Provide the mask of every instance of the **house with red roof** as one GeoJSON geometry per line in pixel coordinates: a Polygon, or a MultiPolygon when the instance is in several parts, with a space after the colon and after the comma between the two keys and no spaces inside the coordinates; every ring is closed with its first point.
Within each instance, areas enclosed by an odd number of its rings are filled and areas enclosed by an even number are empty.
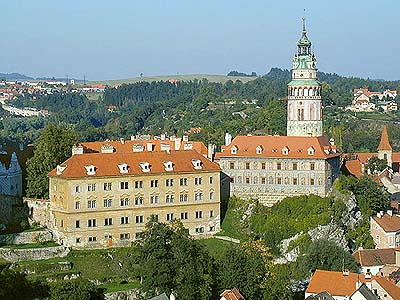
{"type": "Polygon", "coordinates": [[[386,214],[382,211],[375,216],[370,218],[370,229],[371,235],[375,243],[375,247],[378,249],[391,248],[396,248],[400,247],[400,215],[393,215],[392,211],[388,210],[386,214]]]}
{"type": "Polygon", "coordinates": [[[228,289],[222,292],[220,296],[221,297],[220,300],[243,300],[245,299],[241,294],[237,288],[231,288],[233,289],[228,289]]]}
{"type": "Polygon", "coordinates": [[[356,261],[361,267],[361,270],[363,274],[371,273],[373,275],[379,274],[385,276],[379,272],[386,266],[393,266],[395,271],[400,268],[400,248],[386,248],[382,249],[360,249],[353,253],[352,255],[356,261]]]}

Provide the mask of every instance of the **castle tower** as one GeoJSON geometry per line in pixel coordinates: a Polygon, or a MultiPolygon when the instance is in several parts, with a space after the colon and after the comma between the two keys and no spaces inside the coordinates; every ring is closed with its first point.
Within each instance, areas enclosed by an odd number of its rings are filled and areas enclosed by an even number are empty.
{"type": "Polygon", "coordinates": [[[321,89],[321,85],[317,78],[316,56],[311,52],[311,42],[308,38],[305,23],[305,18],[303,18],[303,24],[302,35],[297,44],[297,52],[293,59],[292,79],[288,86],[288,101],[287,124],[287,136],[322,136],[322,112],[321,89]]]}
{"type": "Polygon", "coordinates": [[[389,167],[392,167],[392,148],[390,144],[388,135],[387,128],[388,127],[384,126],[382,131],[380,143],[378,147],[378,158],[386,160],[389,167]]]}

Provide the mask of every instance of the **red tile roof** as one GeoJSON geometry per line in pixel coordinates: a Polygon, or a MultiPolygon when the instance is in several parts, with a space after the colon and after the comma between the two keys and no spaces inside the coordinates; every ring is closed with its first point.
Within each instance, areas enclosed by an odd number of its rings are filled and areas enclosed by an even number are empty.
{"type": "Polygon", "coordinates": [[[400,299],[400,288],[394,283],[388,279],[384,277],[377,277],[375,280],[393,299],[400,299]]]}
{"type": "Polygon", "coordinates": [[[140,145],[145,147],[144,151],[147,151],[147,144],[150,143],[153,145],[153,151],[161,151],[161,144],[169,145],[171,150],[185,150],[185,144],[187,149],[191,143],[191,145],[193,150],[195,150],[203,155],[207,155],[208,150],[204,143],[199,141],[181,141],[180,149],[175,149],[175,141],[172,140],[144,139],[142,140],[124,140],[123,142],[119,141],[90,142],[84,142],[80,144],[84,147],[84,151],[88,153],[101,152],[101,147],[104,145],[109,145],[113,146],[115,152],[126,153],[133,153],[133,145],[140,145]]]}
{"type": "Polygon", "coordinates": [[[241,300],[245,298],[241,295],[241,294],[238,289],[234,288],[230,290],[225,290],[220,296],[225,298],[227,300],[241,300]]]}
{"type": "Polygon", "coordinates": [[[314,274],[311,279],[310,283],[307,289],[306,288],[306,293],[312,293],[314,294],[326,291],[330,293],[333,296],[351,296],[357,288],[357,283],[359,280],[362,284],[364,282],[369,282],[376,277],[372,275],[372,279],[366,279],[365,276],[366,275],[354,273],[349,272],[349,274],[345,276],[342,272],[338,272],[321,270],[316,270],[314,274]]]}
{"type": "Polygon", "coordinates": [[[97,177],[121,176],[118,165],[124,163],[128,165],[128,172],[121,175],[137,175],[150,174],[171,173],[190,172],[213,171],[219,171],[220,167],[216,163],[212,162],[194,150],[187,150],[183,151],[172,151],[169,153],[164,151],[156,152],[151,152],[119,153],[120,152],[109,153],[75,154],[60,165],[65,168],[60,175],[57,175],[57,168],[53,169],[49,174],[50,177],[72,178],[97,177]],[[96,170],[94,175],[88,175],[85,166],[94,165],[96,170]],[[150,164],[150,172],[143,172],[140,163],[147,162],[150,164]],[[166,171],[164,162],[172,160],[173,166],[173,171],[166,171]],[[192,160],[201,160],[201,169],[195,169],[192,160]]]}
{"type": "Polygon", "coordinates": [[[388,131],[387,133],[387,128],[388,127],[384,126],[382,132],[380,143],[378,147],[378,150],[392,150],[392,148],[389,142],[388,131]]]}
{"type": "Polygon", "coordinates": [[[389,249],[362,249],[358,250],[352,254],[354,258],[361,266],[377,266],[389,264],[393,264],[396,262],[395,255],[395,249],[391,248],[387,248],[389,249]]]}
{"type": "Polygon", "coordinates": [[[221,147],[222,152],[216,153],[216,159],[223,157],[269,157],[273,158],[277,157],[294,158],[330,158],[339,156],[340,154],[336,152],[336,146],[332,146],[326,137],[308,137],[286,136],[237,136],[232,141],[230,145],[221,147]],[[313,155],[309,155],[308,151],[311,147],[315,150],[313,155]],[[232,154],[231,150],[234,145],[237,149],[236,154],[232,154]],[[256,149],[260,146],[262,150],[261,154],[257,154],[256,149]],[[286,147],[288,151],[287,155],[283,154],[282,150],[286,147]]]}
{"type": "Polygon", "coordinates": [[[391,216],[387,214],[385,214],[381,217],[376,217],[378,216],[373,217],[373,220],[377,222],[380,227],[386,232],[395,232],[400,230],[400,217],[396,216],[391,216]]]}

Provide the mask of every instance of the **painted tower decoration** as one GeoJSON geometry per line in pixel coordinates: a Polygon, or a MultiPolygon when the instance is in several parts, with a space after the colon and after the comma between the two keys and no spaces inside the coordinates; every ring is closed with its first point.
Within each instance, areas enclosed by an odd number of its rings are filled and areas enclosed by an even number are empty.
{"type": "Polygon", "coordinates": [[[310,136],[317,137],[322,136],[322,112],[321,89],[321,85],[317,78],[316,56],[312,53],[311,46],[311,42],[308,38],[305,23],[305,18],[303,18],[303,26],[302,35],[297,45],[297,52],[293,59],[292,79],[288,86],[288,104],[287,127],[287,136],[310,136]]]}

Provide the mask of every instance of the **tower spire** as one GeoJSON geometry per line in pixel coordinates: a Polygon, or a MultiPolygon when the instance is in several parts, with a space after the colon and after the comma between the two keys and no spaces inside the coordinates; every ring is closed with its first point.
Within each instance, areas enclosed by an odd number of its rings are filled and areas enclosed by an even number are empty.
{"type": "Polygon", "coordinates": [[[382,132],[381,137],[380,143],[378,147],[378,151],[381,150],[392,150],[392,148],[390,144],[388,134],[386,124],[383,128],[382,132]]]}
{"type": "Polygon", "coordinates": [[[302,19],[303,32],[306,32],[306,25],[305,21],[306,21],[305,13],[305,9],[304,8],[304,13],[302,19]]]}

